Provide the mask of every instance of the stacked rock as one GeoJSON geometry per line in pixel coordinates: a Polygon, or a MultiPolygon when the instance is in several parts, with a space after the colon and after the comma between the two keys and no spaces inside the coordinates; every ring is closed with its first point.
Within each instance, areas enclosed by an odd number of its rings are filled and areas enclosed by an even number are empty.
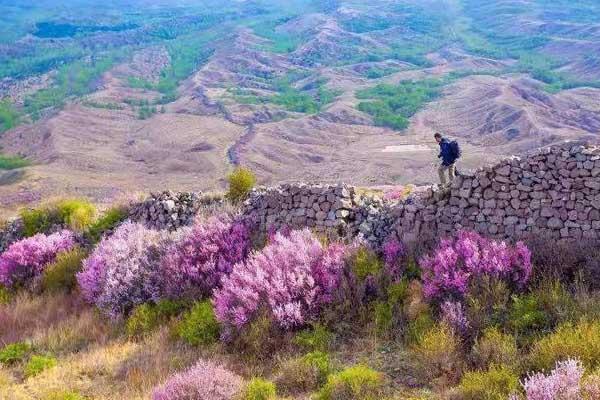
{"type": "Polygon", "coordinates": [[[15,242],[21,240],[24,236],[23,227],[23,223],[21,219],[14,219],[16,220],[9,221],[5,224],[0,227],[0,254],[7,250],[10,245],[15,242]]]}
{"type": "Polygon", "coordinates": [[[141,223],[150,228],[160,230],[175,230],[181,227],[191,225],[201,205],[200,194],[191,192],[179,192],[165,191],[158,194],[152,194],[147,199],[140,203],[134,204],[131,208],[129,217],[132,221],[141,223]]]}
{"type": "Polygon", "coordinates": [[[338,185],[301,184],[295,185],[285,184],[277,187],[260,187],[253,190],[244,204],[243,213],[248,220],[257,226],[263,231],[280,229],[285,227],[294,228],[302,228],[306,227],[313,228],[318,231],[324,231],[330,228],[347,228],[353,216],[355,192],[353,187],[342,184],[338,185]]]}
{"type": "Polygon", "coordinates": [[[542,149],[523,158],[512,157],[492,166],[479,169],[474,174],[457,177],[450,187],[441,189],[429,188],[419,190],[406,201],[390,202],[375,198],[357,196],[354,188],[346,185],[330,186],[302,184],[256,189],[245,204],[243,213],[263,230],[286,227],[326,229],[343,227],[349,236],[358,236],[377,246],[394,233],[405,243],[418,241],[421,236],[448,236],[460,229],[474,230],[487,236],[503,239],[517,239],[526,235],[541,234],[559,239],[600,239],[600,147],[567,144],[542,149]]]}
{"type": "Polygon", "coordinates": [[[563,145],[542,149],[522,159],[514,157],[503,161],[496,165],[478,170],[474,175],[460,177],[454,181],[451,188],[444,192],[432,193],[427,201],[410,209],[404,208],[397,222],[397,232],[402,237],[414,235],[425,226],[435,229],[438,235],[449,234],[459,229],[470,229],[492,237],[505,238],[518,238],[528,234],[542,234],[559,239],[600,239],[600,147],[563,145]]]}
{"type": "Polygon", "coordinates": [[[356,207],[353,211],[354,219],[349,230],[355,236],[362,240],[367,241],[371,246],[376,248],[382,245],[385,240],[393,233],[394,224],[397,219],[395,212],[398,208],[398,202],[388,201],[378,197],[372,196],[362,196],[355,199],[356,207]]]}

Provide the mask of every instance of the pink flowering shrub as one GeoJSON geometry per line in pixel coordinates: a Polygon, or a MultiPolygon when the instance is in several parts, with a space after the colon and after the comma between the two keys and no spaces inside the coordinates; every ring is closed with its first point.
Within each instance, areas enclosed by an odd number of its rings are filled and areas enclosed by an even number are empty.
{"type": "Polygon", "coordinates": [[[91,255],[83,263],[83,270],[76,276],[83,295],[90,303],[94,303],[102,310],[114,317],[128,313],[137,305],[150,301],[158,301],[164,294],[164,281],[165,275],[160,272],[160,262],[165,246],[170,242],[164,234],[146,228],[140,224],[126,222],[116,229],[113,235],[102,240],[91,255]]]}
{"type": "Polygon", "coordinates": [[[395,238],[390,238],[384,242],[382,248],[385,271],[388,277],[391,279],[392,283],[396,283],[401,280],[403,275],[406,261],[407,252],[405,246],[395,238]]]}
{"type": "Polygon", "coordinates": [[[29,238],[13,243],[5,252],[0,255],[0,284],[10,287],[29,284],[41,275],[45,267],[54,261],[60,252],[72,250],[76,244],[74,234],[69,231],[65,230],[50,235],[38,234],[29,238]]]}
{"type": "Polygon", "coordinates": [[[462,303],[448,300],[441,304],[441,321],[454,330],[454,332],[460,335],[463,335],[467,333],[470,327],[470,325],[466,315],[465,310],[462,303]]]}
{"type": "Polygon", "coordinates": [[[242,261],[247,257],[250,247],[250,236],[249,229],[242,223],[233,222],[227,217],[213,217],[205,221],[200,222],[184,232],[167,250],[162,265],[167,283],[167,290],[172,297],[178,298],[188,293],[194,297],[203,297],[210,296],[215,288],[220,286],[222,278],[231,272],[235,264],[242,261]]]}
{"type": "Polygon", "coordinates": [[[279,326],[285,329],[291,329],[303,326],[316,316],[322,306],[331,302],[344,267],[345,246],[338,244],[323,246],[310,230],[291,231],[287,236],[280,233],[275,235],[267,246],[261,252],[253,253],[246,262],[237,264],[230,275],[224,279],[222,288],[215,292],[214,302],[217,318],[229,331],[239,329],[251,321],[256,317],[260,308],[270,313],[279,326]]]}
{"type": "Polygon", "coordinates": [[[153,390],[152,400],[194,400],[198,399],[207,400],[234,400],[241,390],[243,381],[240,377],[227,370],[222,367],[206,361],[200,361],[187,371],[174,375],[165,384],[153,390]]]}
{"type": "Polygon", "coordinates": [[[541,373],[537,373],[529,376],[522,384],[527,400],[578,400],[582,399],[580,386],[582,378],[584,374],[584,368],[580,362],[576,360],[566,360],[568,361],[558,362],[554,370],[548,375],[541,373]]]}
{"type": "Polygon", "coordinates": [[[421,259],[421,263],[425,296],[431,299],[442,300],[448,298],[462,298],[467,291],[472,280],[485,275],[504,280],[517,286],[523,286],[529,280],[532,268],[530,251],[523,243],[519,242],[515,246],[511,246],[505,242],[499,242],[485,238],[473,232],[460,231],[454,239],[443,239],[434,254],[421,259]]]}

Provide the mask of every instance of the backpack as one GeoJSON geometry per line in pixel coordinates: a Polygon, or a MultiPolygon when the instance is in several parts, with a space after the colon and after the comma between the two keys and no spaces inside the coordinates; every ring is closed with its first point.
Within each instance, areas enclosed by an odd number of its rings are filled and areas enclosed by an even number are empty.
{"type": "Polygon", "coordinates": [[[455,140],[453,141],[451,141],[450,144],[451,152],[455,160],[459,159],[461,157],[462,153],[459,145],[457,141],[455,140]]]}

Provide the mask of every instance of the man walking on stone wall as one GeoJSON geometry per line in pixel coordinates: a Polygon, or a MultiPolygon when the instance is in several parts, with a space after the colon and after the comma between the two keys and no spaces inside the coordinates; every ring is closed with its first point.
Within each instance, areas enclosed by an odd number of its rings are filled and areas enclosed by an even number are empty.
{"type": "Polygon", "coordinates": [[[435,133],[434,137],[440,147],[440,153],[438,156],[442,161],[442,163],[438,170],[441,185],[446,185],[448,181],[446,177],[446,170],[448,173],[448,177],[451,182],[454,179],[456,174],[456,161],[461,157],[461,151],[457,141],[451,141],[445,138],[439,133],[435,133]]]}

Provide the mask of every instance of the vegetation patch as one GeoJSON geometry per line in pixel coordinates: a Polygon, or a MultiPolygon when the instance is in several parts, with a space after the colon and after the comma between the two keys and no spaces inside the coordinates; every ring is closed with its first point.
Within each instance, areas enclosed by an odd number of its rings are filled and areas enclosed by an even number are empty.
{"type": "Polygon", "coordinates": [[[0,154],[0,170],[12,170],[22,168],[30,165],[29,161],[19,156],[9,156],[0,154]]]}
{"type": "Polygon", "coordinates": [[[403,130],[407,128],[409,124],[409,118],[415,114],[427,103],[433,100],[439,96],[441,88],[446,82],[439,80],[424,80],[422,81],[405,81],[397,85],[382,84],[375,87],[357,92],[356,97],[362,100],[370,100],[361,102],[357,105],[359,110],[372,116],[376,125],[391,128],[395,130],[403,130]]]}
{"type": "Polygon", "coordinates": [[[37,355],[33,355],[26,364],[24,368],[24,375],[27,377],[32,377],[38,375],[44,371],[54,367],[57,365],[57,361],[55,357],[50,357],[37,355]]]}

